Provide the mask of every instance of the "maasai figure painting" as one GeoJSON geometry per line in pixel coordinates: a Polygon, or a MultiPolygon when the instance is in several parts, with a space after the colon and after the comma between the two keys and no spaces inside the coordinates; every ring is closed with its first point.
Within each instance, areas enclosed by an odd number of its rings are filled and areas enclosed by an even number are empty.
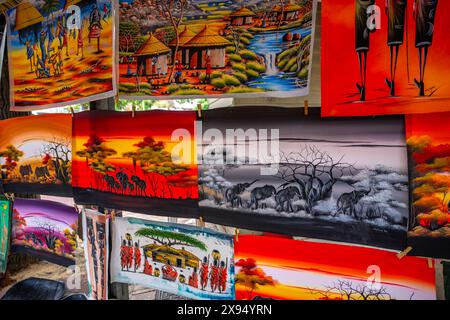
{"type": "Polygon", "coordinates": [[[89,287],[89,294],[92,299],[97,300],[108,300],[108,283],[109,261],[109,217],[106,215],[93,210],[85,209],[83,211],[83,241],[89,287]]]}
{"type": "Polygon", "coordinates": [[[436,114],[411,115],[406,118],[406,127],[411,185],[412,208],[409,221],[408,244],[412,249],[410,254],[447,259],[450,258],[450,142],[450,133],[447,128],[450,120],[450,113],[434,113],[436,114]]]}
{"type": "Polygon", "coordinates": [[[248,229],[397,249],[405,249],[408,214],[408,185],[407,154],[405,141],[403,117],[391,116],[376,118],[348,118],[320,119],[320,111],[315,108],[305,117],[303,109],[272,108],[265,106],[263,113],[260,107],[256,113],[254,107],[226,108],[203,111],[203,141],[196,146],[202,163],[199,167],[199,193],[201,214],[206,221],[248,229]]]}
{"type": "Polygon", "coordinates": [[[261,96],[288,97],[308,95],[315,23],[316,0],[257,0],[247,3],[235,0],[221,1],[189,0],[119,0],[120,6],[119,44],[120,68],[119,94],[124,98],[149,99],[175,97],[195,97],[204,95],[221,97],[230,96],[261,96]]]}
{"type": "Polygon", "coordinates": [[[436,300],[435,275],[435,269],[429,267],[426,259],[414,257],[405,257],[399,260],[395,253],[383,250],[325,243],[319,243],[266,236],[240,235],[239,241],[235,241],[236,289],[236,299],[241,300],[273,299],[294,300],[436,300]]]}
{"type": "Polygon", "coordinates": [[[35,116],[18,117],[0,121],[0,161],[3,184],[6,192],[48,194],[53,195],[68,196],[72,195],[71,180],[71,155],[72,117],[68,114],[46,114],[35,116]]]}
{"type": "Polygon", "coordinates": [[[76,203],[84,204],[94,204],[105,207],[151,214],[196,217],[198,204],[197,169],[195,156],[194,127],[196,116],[195,112],[168,111],[157,111],[139,112],[133,117],[131,112],[92,111],[74,114],[73,141],[73,190],[76,203]]]}
{"type": "Polygon", "coordinates": [[[6,273],[8,258],[10,242],[11,218],[12,206],[11,201],[0,197],[0,276],[6,273]]]}
{"type": "Polygon", "coordinates": [[[8,43],[9,64],[11,95],[11,110],[21,111],[62,106],[105,98],[115,95],[115,19],[114,2],[110,0],[24,0],[17,6],[8,10],[6,14],[9,28],[8,43]]]}
{"type": "Polygon", "coordinates": [[[350,116],[436,112],[450,110],[450,84],[446,76],[450,71],[450,45],[447,32],[450,15],[450,2],[434,0],[338,0],[323,2],[322,10],[322,116],[350,116]]]}
{"type": "Polygon", "coordinates": [[[14,202],[12,226],[12,235],[11,250],[17,252],[24,252],[50,262],[65,266],[69,266],[75,264],[75,252],[77,245],[78,213],[73,207],[53,201],[33,199],[22,199],[16,198],[14,202]]]}
{"type": "Polygon", "coordinates": [[[234,275],[233,240],[232,236],[204,228],[198,228],[191,226],[156,222],[131,218],[116,218],[112,222],[112,248],[110,273],[112,282],[136,284],[195,299],[234,299],[234,275]]]}

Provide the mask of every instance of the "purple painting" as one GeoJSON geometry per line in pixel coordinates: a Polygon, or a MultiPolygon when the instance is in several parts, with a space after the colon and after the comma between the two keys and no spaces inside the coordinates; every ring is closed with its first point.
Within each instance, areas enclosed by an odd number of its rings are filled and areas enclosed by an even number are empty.
{"type": "Polygon", "coordinates": [[[60,203],[52,201],[33,199],[19,199],[15,198],[13,212],[12,245],[11,250],[18,252],[23,251],[42,259],[61,265],[68,266],[75,263],[75,252],[77,245],[77,237],[78,215],[77,211],[73,207],[60,203]]]}

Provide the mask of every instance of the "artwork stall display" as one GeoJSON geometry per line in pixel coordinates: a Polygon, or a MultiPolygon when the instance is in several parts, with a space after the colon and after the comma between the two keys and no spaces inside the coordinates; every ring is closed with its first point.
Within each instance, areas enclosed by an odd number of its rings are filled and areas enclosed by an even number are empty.
{"type": "Polygon", "coordinates": [[[7,10],[12,8],[18,5],[21,1],[19,0],[0,0],[0,13],[5,13],[7,10]]]}
{"type": "Polygon", "coordinates": [[[77,245],[78,213],[73,207],[57,202],[45,200],[15,198],[13,210],[11,251],[18,252],[24,252],[50,262],[65,266],[69,266],[75,264],[75,252],[77,245]]]}
{"type": "Polygon", "coordinates": [[[199,154],[199,203],[201,215],[209,222],[247,229],[396,249],[405,249],[408,215],[408,170],[403,116],[389,116],[373,118],[320,118],[319,110],[315,108],[305,117],[303,108],[277,108],[265,107],[255,112],[255,107],[240,107],[209,110],[203,112],[203,142],[196,147],[199,154]]]}
{"type": "Polygon", "coordinates": [[[2,71],[4,54],[6,41],[6,33],[7,29],[6,24],[2,30],[0,30],[0,75],[2,75],[2,71]]]}
{"type": "Polygon", "coordinates": [[[9,199],[0,198],[0,276],[6,273],[10,243],[10,239],[11,235],[10,232],[11,228],[12,208],[12,203],[9,199]]]}
{"type": "Polygon", "coordinates": [[[93,210],[85,209],[83,211],[83,243],[86,262],[86,267],[89,286],[89,296],[95,300],[108,300],[108,284],[109,262],[109,226],[110,220],[108,216],[93,210]]]}
{"type": "Polygon", "coordinates": [[[72,178],[71,159],[72,145],[71,141],[72,131],[72,117],[68,114],[44,114],[22,117],[17,117],[0,121],[0,155],[1,175],[4,186],[5,192],[41,194],[64,196],[71,196],[72,192],[71,183],[72,178]]]}
{"type": "Polygon", "coordinates": [[[119,0],[120,8],[119,43],[120,70],[119,93],[122,98],[139,99],[155,99],[197,97],[205,95],[217,97],[238,97],[251,96],[292,97],[308,95],[309,91],[315,24],[316,0],[266,1],[259,0],[248,4],[235,0],[216,2],[208,2],[197,0],[158,1],[154,0],[119,0]]]}
{"type": "Polygon", "coordinates": [[[160,290],[193,299],[223,299],[234,300],[234,278],[233,237],[208,229],[185,225],[156,222],[132,218],[122,218],[116,217],[112,222],[112,248],[110,272],[111,276],[111,282],[118,282],[139,285],[160,290]]]}
{"type": "Polygon", "coordinates": [[[437,258],[450,259],[450,133],[448,129],[448,124],[450,120],[450,113],[433,113],[420,115],[411,115],[406,118],[406,128],[409,162],[412,210],[409,220],[408,245],[412,247],[410,254],[437,258]]]}
{"type": "Polygon", "coordinates": [[[295,240],[277,237],[248,235],[243,235],[235,242],[236,290],[236,299],[241,300],[274,299],[299,300],[436,300],[435,269],[428,266],[427,259],[412,257],[405,257],[399,260],[395,253],[383,250],[343,245],[295,240]]]}
{"type": "Polygon", "coordinates": [[[198,204],[197,169],[195,156],[194,127],[196,116],[195,112],[167,111],[157,111],[139,112],[133,117],[131,112],[93,111],[74,114],[73,137],[73,190],[76,203],[98,205],[104,207],[150,214],[196,217],[198,204]]]}
{"type": "Polygon", "coordinates": [[[55,0],[24,0],[15,7],[8,10],[6,14],[8,25],[8,44],[11,110],[22,111],[70,105],[114,96],[116,92],[115,70],[116,66],[115,52],[115,17],[114,2],[110,0],[81,0],[77,1],[55,0]]]}
{"type": "Polygon", "coordinates": [[[447,31],[450,18],[450,1],[437,0],[333,0],[322,3],[322,116],[354,116],[437,112],[450,110],[450,83],[446,77],[450,72],[450,45],[447,31]]]}

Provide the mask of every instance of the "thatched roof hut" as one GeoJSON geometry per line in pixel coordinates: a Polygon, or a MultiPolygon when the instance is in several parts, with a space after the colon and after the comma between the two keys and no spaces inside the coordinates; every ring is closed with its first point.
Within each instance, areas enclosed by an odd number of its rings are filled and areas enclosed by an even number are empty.
{"type": "Polygon", "coordinates": [[[183,46],[192,39],[192,38],[197,35],[190,29],[185,24],[184,29],[181,33],[180,33],[178,38],[179,40],[178,42],[179,46],[177,54],[175,56],[176,41],[176,39],[173,39],[168,45],[173,51],[173,57],[174,55],[176,60],[181,61],[182,64],[185,65],[189,63],[189,49],[183,46]]]}
{"type": "Polygon", "coordinates": [[[158,39],[152,34],[150,34],[149,38],[141,45],[135,53],[134,56],[136,56],[138,60],[138,68],[137,72],[143,76],[151,76],[156,75],[161,76],[167,74],[168,66],[168,55],[171,51],[169,47],[168,47],[158,39]]]}
{"type": "Polygon", "coordinates": [[[16,7],[16,11],[15,30],[21,30],[26,28],[43,22],[44,18],[39,12],[31,3],[27,2],[22,2],[16,7]]]}
{"type": "Polygon", "coordinates": [[[257,15],[256,14],[248,8],[243,7],[235,11],[230,14],[231,22],[231,24],[237,26],[244,25],[248,25],[253,23],[253,17],[257,15]]]}

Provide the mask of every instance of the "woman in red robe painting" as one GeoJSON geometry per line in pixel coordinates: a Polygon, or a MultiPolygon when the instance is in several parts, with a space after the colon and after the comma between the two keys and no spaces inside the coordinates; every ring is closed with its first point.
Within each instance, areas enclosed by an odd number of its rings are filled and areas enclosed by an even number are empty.
{"type": "Polygon", "coordinates": [[[198,279],[197,268],[194,268],[194,270],[192,274],[189,278],[188,282],[189,286],[196,288],[198,288],[198,279]]]}
{"type": "Polygon", "coordinates": [[[219,292],[223,292],[226,290],[227,280],[227,263],[226,265],[224,261],[221,261],[221,264],[219,270],[219,288],[218,286],[219,292]]]}
{"type": "Polygon", "coordinates": [[[200,281],[202,290],[204,290],[207,285],[208,281],[209,269],[209,260],[205,255],[200,271],[200,281]]]}
{"type": "Polygon", "coordinates": [[[153,272],[151,264],[146,260],[148,259],[145,259],[144,264],[144,268],[143,273],[149,275],[153,275],[153,272]]]}
{"type": "Polygon", "coordinates": [[[141,262],[141,253],[140,251],[138,242],[135,242],[134,257],[134,268],[135,272],[140,268],[141,262]]]}
{"type": "Polygon", "coordinates": [[[123,271],[127,266],[128,256],[128,248],[126,244],[126,240],[124,239],[120,248],[120,251],[121,267],[123,271]]]}

